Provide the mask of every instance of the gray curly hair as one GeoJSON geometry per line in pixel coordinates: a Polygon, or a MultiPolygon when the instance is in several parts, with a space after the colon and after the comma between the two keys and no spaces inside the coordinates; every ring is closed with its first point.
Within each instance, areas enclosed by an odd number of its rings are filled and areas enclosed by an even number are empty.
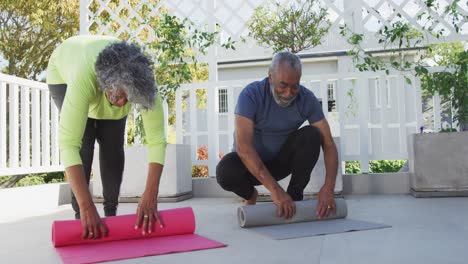
{"type": "Polygon", "coordinates": [[[301,74],[302,74],[302,64],[300,58],[295,54],[287,51],[283,51],[283,52],[276,53],[273,58],[269,68],[269,71],[275,74],[279,65],[284,63],[290,67],[292,69],[301,74]]]}
{"type": "Polygon", "coordinates": [[[110,44],[103,50],[99,54],[95,64],[96,74],[100,90],[107,91],[111,90],[122,89],[127,95],[128,102],[138,105],[145,109],[150,109],[154,106],[155,100],[155,96],[157,91],[152,66],[152,62],[143,54],[138,46],[122,41],[110,44]]]}

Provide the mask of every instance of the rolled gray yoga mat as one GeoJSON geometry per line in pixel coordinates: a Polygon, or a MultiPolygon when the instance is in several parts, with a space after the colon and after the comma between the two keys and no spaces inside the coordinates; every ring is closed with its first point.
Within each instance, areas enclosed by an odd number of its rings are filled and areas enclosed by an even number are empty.
{"type": "Polygon", "coordinates": [[[326,218],[322,219],[318,219],[316,215],[316,211],[318,204],[318,200],[308,200],[295,202],[296,206],[296,213],[292,218],[287,220],[282,217],[278,217],[277,212],[277,206],[273,203],[266,203],[242,206],[238,208],[238,219],[240,227],[248,227],[263,226],[296,223],[305,222],[328,219],[332,219],[345,218],[347,215],[347,206],[344,199],[335,199],[336,207],[336,215],[330,215],[326,218]]]}
{"type": "Polygon", "coordinates": [[[272,203],[244,206],[238,208],[238,220],[241,227],[245,228],[274,239],[287,239],[311,236],[333,234],[355,231],[385,228],[390,226],[382,224],[352,219],[347,218],[347,206],[344,199],[336,199],[336,214],[323,219],[318,219],[316,215],[316,211],[318,204],[318,200],[309,200],[296,202],[296,214],[289,220],[277,216],[277,206],[272,203]]]}

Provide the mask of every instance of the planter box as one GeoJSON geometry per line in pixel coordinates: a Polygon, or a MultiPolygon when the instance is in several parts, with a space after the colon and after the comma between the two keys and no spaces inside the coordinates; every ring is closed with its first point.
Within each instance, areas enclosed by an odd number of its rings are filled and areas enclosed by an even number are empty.
{"type": "Polygon", "coordinates": [[[458,132],[456,133],[413,134],[409,136],[408,145],[410,176],[410,183],[411,193],[416,197],[464,196],[468,196],[468,132],[458,132]]]}
{"type": "MultiPolygon", "coordinates": [[[[160,202],[171,202],[184,200],[192,197],[192,183],[191,170],[190,145],[174,144],[168,144],[166,150],[166,158],[164,167],[160,182],[158,200],[160,202]]],[[[147,146],[127,146],[125,149],[125,163],[122,183],[120,193],[120,202],[138,202],[145,188],[148,171],[148,151],[147,146]]],[[[95,201],[102,201],[102,184],[100,176],[98,148],[96,147],[93,164],[93,184],[92,193],[95,201]]]]}
{"type": "MultiPolygon", "coordinates": [[[[309,197],[317,194],[324,183],[325,179],[325,167],[323,155],[323,151],[321,148],[321,152],[318,160],[311,174],[310,180],[304,191],[304,197],[309,197]]],[[[335,194],[341,194],[343,189],[342,172],[340,159],[338,163],[339,165],[338,170],[335,187],[335,194]]],[[[270,195],[270,193],[263,185],[256,187],[260,196],[270,195]]],[[[286,190],[290,180],[290,176],[289,176],[279,182],[285,191],[286,190]]],[[[338,153],[340,152],[340,140],[337,136],[334,140],[338,153]]],[[[339,153],[337,157],[339,158],[339,153]]]]}

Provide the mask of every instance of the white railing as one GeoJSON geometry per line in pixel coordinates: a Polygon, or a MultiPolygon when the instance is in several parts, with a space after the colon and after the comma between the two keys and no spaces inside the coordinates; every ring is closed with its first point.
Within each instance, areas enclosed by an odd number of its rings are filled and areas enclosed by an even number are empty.
{"type": "MultiPolygon", "coordinates": [[[[341,137],[341,160],[361,160],[362,171],[367,171],[368,160],[397,159],[407,159],[406,136],[412,133],[418,133],[422,122],[420,86],[418,79],[411,76],[412,84],[407,84],[402,74],[368,73],[346,73],[302,76],[302,84],[312,90],[322,101],[323,112],[328,111],[328,100],[324,100],[328,95],[329,84],[333,82],[335,89],[337,111],[328,113],[328,119],[332,127],[333,135],[341,137]]],[[[6,75],[0,73],[0,175],[11,175],[64,170],[60,163],[57,137],[58,119],[58,111],[50,99],[46,84],[6,75]]],[[[192,165],[207,165],[212,176],[219,159],[218,154],[230,152],[233,143],[234,121],[234,109],[239,92],[249,83],[255,80],[226,81],[185,84],[176,92],[176,131],[177,143],[191,144],[192,165]],[[206,90],[206,109],[200,109],[197,105],[201,99],[196,96],[197,89],[206,90]],[[208,147],[208,160],[197,160],[197,149],[203,146],[208,147]],[[221,114],[218,93],[223,89],[222,110],[221,114]]],[[[431,128],[437,131],[441,126],[439,100],[437,96],[432,100],[434,114],[431,128]]],[[[165,103],[165,115],[167,118],[167,107],[165,103]]]]}
{"type": "MultiPolygon", "coordinates": [[[[52,100],[46,84],[41,82],[33,81],[4,74],[0,74],[0,176],[39,173],[65,170],[60,162],[59,148],[58,143],[58,130],[59,112],[52,100]]],[[[163,107],[166,125],[167,126],[168,107],[166,102],[163,102],[163,107]]],[[[134,145],[140,145],[140,138],[136,136],[134,145]]],[[[135,109],[133,116],[135,117],[135,109]]]]}
{"type": "Polygon", "coordinates": [[[0,74],[0,175],[11,175],[57,171],[63,170],[60,161],[58,145],[58,121],[59,115],[57,109],[50,99],[46,83],[37,82],[3,74],[0,74]]]}
{"type": "MultiPolygon", "coordinates": [[[[369,160],[400,159],[407,159],[407,134],[418,133],[422,120],[421,98],[419,80],[411,76],[407,76],[412,80],[412,84],[408,84],[402,74],[368,73],[353,72],[351,73],[328,74],[302,77],[302,84],[312,90],[321,99],[323,111],[328,112],[327,92],[329,83],[335,83],[337,112],[328,114],[328,119],[331,125],[334,136],[340,136],[341,151],[340,156],[341,160],[361,160],[362,171],[368,171],[368,164],[369,160]]],[[[192,165],[208,165],[209,173],[213,177],[219,158],[218,153],[225,153],[230,151],[233,143],[234,121],[234,109],[239,92],[249,83],[255,80],[239,80],[185,84],[176,93],[176,127],[177,143],[191,144],[192,165]],[[227,111],[219,114],[219,100],[218,91],[224,89],[223,94],[227,94],[227,111]],[[197,89],[206,90],[206,109],[198,109],[197,104],[199,99],[196,94],[197,89]],[[208,160],[197,160],[197,149],[203,146],[208,147],[208,160]]]]}

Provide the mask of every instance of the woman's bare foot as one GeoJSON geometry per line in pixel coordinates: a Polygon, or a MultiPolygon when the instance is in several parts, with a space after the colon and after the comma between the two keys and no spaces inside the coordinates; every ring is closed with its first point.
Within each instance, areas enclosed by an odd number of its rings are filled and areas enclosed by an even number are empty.
{"type": "Polygon", "coordinates": [[[257,200],[258,194],[257,190],[254,187],[254,192],[252,196],[249,200],[244,200],[244,205],[255,205],[257,200]]]}

